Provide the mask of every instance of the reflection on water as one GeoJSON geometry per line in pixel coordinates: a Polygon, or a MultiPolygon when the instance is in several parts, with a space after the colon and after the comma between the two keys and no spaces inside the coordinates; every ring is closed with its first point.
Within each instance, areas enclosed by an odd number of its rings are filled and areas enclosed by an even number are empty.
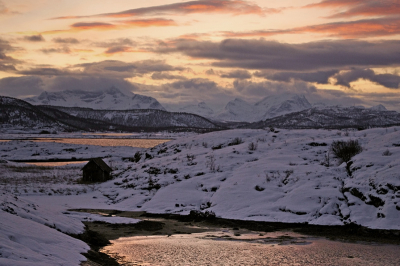
{"type": "Polygon", "coordinates": [[[122,238],[112,241],[112,245],[105,247],[102,251],[119,259],[120,263],[124,265],[240,265],[400,265],[400,259],[398,255],[400,250],[399,246],[393,245],[380,245],[340,242],[312,238],[291,233],[267,233],[263,235],[256,233],[237,236],[228,231],[213,232],[166,236],[141,236],[122,238]]]}
{"type": "Polygon", "coordinates": [[[137,135],[139,134],[131,133],[82,133],[82,135],[93,136],[91,135],[100,136],[132,136],[137,135]]]}
{"type": "Polygon", "coordinates": [[[39,166],[52,167],[62,166],[74,164],[81,164],[89,162],[87,161],[69,161],[67,162],[29,162],[25,164],[27,164],[39,166]]]}
{"type": "Polygon", "coordinates": [[[104,146],[125,146],[143,148],[150,148],[165,142],[171,141],[167,139],[123,139],[119,138],[114,139],[110,138],[38,138],[36,139],[32,139],[32,141],[39,142],[51,142],[71,144],[89,145],[104,146]]]}

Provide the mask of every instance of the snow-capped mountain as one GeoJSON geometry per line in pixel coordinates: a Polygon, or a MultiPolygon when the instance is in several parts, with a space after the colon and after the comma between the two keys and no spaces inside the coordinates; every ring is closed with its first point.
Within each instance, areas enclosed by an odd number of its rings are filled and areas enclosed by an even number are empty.
{"type": "Polygon", "coordinates": [[[276,95],[268,96],[253,105],[243,100],[237,98],[227,104],[222,112],[215,116],[215,119],[227,121],[239,121],[254,122],[283,115],[289,113],[301,111],[312,107],[304,95],[290,94],[282,94],[280,95],[276,95]]]}
{"type": "Polygon", "coordinates": [[[112,86],[111,88],[101,91],[68,90],[60,92],[44,92],[38,96],[26,99],[25,100],[30,103],[36,105],[47,105],[69,107],[82,107],[98,109],[115,110],[146,109],[152,109],[165,110],[163,106],[155,99],[151,97],[132,93],[128,95],[123,93],[118,89],[112,86]]]}
{"type": "Polygon", "coordinates": [[[252,122],[260,120],[261,117],[258,109],[253,105],[241,99],[237,98],[232,101],[228,102],[223,111],[216,115],[214,119],[225,121],[247,121],[252,122]]]}
{"type": "Polygon", "coordinates": [[[199,102],[196,106],[196,104],[191,105],[187,105],[178,109],[177,111],[180,112],[190,113],[195,114],[208,118],[212,118],[214,115],[214,110],[208,106],[205,102],[199,102]]]}
{"type": "Polygon", "coordinates": [[[289,113],[296,112],[311,108],[312,106],[305,97],[304,95],[290,94],[282,94],[280,95],[274,95],[265,97],[264,99],[256,103],[255,106],[261,111],[266,110],[262,118],[263,120],[269,118],[280,116],[289,113]]]}
{"type": "Polygon", "coordinates": [[[382,111],[387,111],[386,107],[381,104],[374,106],[368,109],[371,109],[369,110],[382,111]]]}
{"type": "Polygon", "coordinates": [[[42,130],[51,131],[103,131],[108,130],[136,132],[146,130],[150,131],[157,130],[190,130],[200,132],[224,129],[221,126],[203,117],[194,114],[184,113],[176,113],[152,109],[118,110],[96,110],[88,108],[72,107],[62,107],[43,105],[36,106],[22,100],[9,97],[0,96],[0,130],[19,130],[38,131],[42,130]]]}

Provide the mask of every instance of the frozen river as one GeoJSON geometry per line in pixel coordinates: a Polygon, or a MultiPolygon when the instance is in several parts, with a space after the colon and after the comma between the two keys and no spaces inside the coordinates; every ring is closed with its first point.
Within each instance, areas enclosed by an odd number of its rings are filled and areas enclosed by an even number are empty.
{"type": "Polygon", "coordinates": [[[122,238],[112,241],[112,245],[104,248],[103,252],[119,258],[120,265],[160,265],[165,266],[194,265],[314,265],[400,265],[400,247],[396,245],[389,245],[365,243],[356,243],[333,241],[322,238],[315,238],[288,232],[275,232],[262,234],[254,232],[250,232],[239,235],[230,231],[222,230],[218,232],[212,232],[155,236],[139,236],[122,238]]]}

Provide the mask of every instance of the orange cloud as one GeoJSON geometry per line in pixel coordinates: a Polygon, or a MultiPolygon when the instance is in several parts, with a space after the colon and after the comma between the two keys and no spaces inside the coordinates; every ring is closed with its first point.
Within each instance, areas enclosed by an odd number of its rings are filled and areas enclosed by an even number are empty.
{"type": "Polygon", "coordinates": [[[181,35],[177,38],[179,39],[183,39],[200,40],[204,38],[202,37],[208,37],[211,35],[207,33],[194,33],[192,34],[187,34],[181,35]]]}
{"type": "Polygon", "coordinates": [[[307,8],[348,8],[345,11],[336,13],[329,18],[336,18],[358,16],[385,16],[400,15],[400,2],[397,0],[386,0],[382,1],[370,0],[323,0],[321,2],[304,6],[307,8]]]}
{"type": "Polygon", "coordinates": [[[262,7],[244,0],[196,0],[198,1],[193,1],[148,7],[132,9],[114,13],[108,13],[86,16],[67,16],[52,18],[55,19],[63,19],[95,17],[115,17],[119,18],[130,17],[145,16],[150,15],[181,14],[183,15],[195,13],[227,13],[236,15],[251,14],[265,15],[267,13],[276,13],[281,11],[277,9],[260,8],[262,7]]]}
{"type": "Polygon", "coordinates": [[[374,19],[345,22],[340,22],[317,25],[296,28],[284,30],[261,31],[241,32],[222,32],[222,36],[230,38],[235,37],[267,37],[282,34],[291,34],[314,33],[323,34],[335,37],[346,38],[356,38],[371,37],[395,35],[400,34],[400,17],[393,17],[391,18],[374,19]]]}
{"type": "Polygon", "coordinates": [[[132,20],[121,21],[115,24],[110,23],[98,22],[80,22],[70,25],[70,29],[64,30],[56,30],[43,32],[43,34],[52,34],[72,32],[76,32],[88,30],[97,30],[101,31],[114,30],[120,30],[129,28],[144,27],[158,27],[173,26],[177,26],[177,24],[174,20],[159,18],[152,19],[148,19],[132,20]]]}
{"type": "Polygon", "coordinates": [[[168,19],[145,19],[141,20],[132,20],[124,21],[123,24],[128,26],[137,27],[156,27],[173,26],[177,26],[177,24],[175,21],[168,19]]]}

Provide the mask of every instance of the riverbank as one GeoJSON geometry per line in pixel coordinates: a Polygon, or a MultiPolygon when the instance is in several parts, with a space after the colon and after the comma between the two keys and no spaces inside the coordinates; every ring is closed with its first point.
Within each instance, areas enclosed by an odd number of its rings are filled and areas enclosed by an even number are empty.
{"type": "MultiPolygon", "coordinates": [[[[152,237],[157,236],[170,237],[176,235],[184,235],[206,233],[205,238],[213,240],[228,240],[244,242],[251,244],[255,243],[254,236],[259,235],[256,240],[265,244],[282,245],[305,245],[317,240],[325,239],[347,243],[361,243],[365,245],[400,245],[400,230],[381,230],[371,229],[353,224],[341,226],[330,226],[312,225],[304,223],[277,223],[228,219],[213,217],[200,217],[198,211],[188,215],[160,214],[154,214],[143,212],[80,209],[75,211],[79,211],[112,216],[141,219],[141,222],[134,224],[110,224],[103,222],[85,222],[85,233],[78,238],[84,241],[92,248],[86,255],[89,261],[104,265],[121,265],[125,258],[117,254],[104,254],[106,246],[110,245],[110,241],[128,237],[152,237]],[[225,232],[221,237],[217,232],[225,232]],[[246,236],[250,234],[254,235],[250,238],[246,236]]],[[[82,266],[91,265],[84,262],[82,266]]]]}

